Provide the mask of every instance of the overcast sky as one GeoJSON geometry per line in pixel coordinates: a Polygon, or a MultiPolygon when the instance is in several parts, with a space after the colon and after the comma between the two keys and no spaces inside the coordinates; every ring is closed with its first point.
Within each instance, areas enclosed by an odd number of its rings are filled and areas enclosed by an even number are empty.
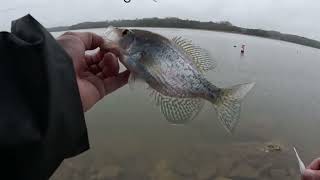
{"type": "Polygon", "coordinates": [[[152,0],[132,0],[127,4],[122,0],[1,0],[7,3],[1,3],[0,10],[0,30],[9,30],[11,21],[28,13],[32,15],[45,26],[48,27],[63,25],[71,25],[79,22],[88,21],[94,21],[120,19],[130,19],[146,17],[176,17],[208,21],[218,21],[227,20],[238,26],[253,28],[260,28],[270,30],[276,30],[287,33],[291,33],[301,35],[320,40],[320,0],[157,0],[157,3],[152,0]]]}

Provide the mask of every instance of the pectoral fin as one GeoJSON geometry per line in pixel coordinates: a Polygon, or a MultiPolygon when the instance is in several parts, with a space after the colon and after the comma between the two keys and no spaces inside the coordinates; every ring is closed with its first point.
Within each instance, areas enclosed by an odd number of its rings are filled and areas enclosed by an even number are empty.
{"type": "Polygon", "coordinates": [[[137,86],[144,85],[145,85],[145,81],[137,76],[136,74],[132,73],[131,73],[128,80],[128,83],[130,90],[134,90],[137,85],[138,83],[139,85],[137,86]]]}
{"type": "Polygon", "coordinates": [[[135,80],[135,75],[132,73],[131,73],[128,80],[128,83],[130,90],[134,90],[135,80]]]}

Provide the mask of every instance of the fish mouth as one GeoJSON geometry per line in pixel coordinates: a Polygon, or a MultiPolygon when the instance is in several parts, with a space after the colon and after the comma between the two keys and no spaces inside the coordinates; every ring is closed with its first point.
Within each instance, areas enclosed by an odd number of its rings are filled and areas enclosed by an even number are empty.
{"type": "Polygon", "coordinates": [[[123,31],[122,29],[111,26],[109,26],[104,33],[104,40],[108,43],[115,45],[125,57],[126,56],[128,55],[127,47],[120,47],[119,43],[122,37],[122,33],[123,31]]]}
{"type": "Polygon", "coordinates": [[[111,26],[110,25],[104,33],[105,40],[110,41],[108,42],[118,43],[120,41],[121,37],[121,29],[111,26]]]}
{"type": "MultiPolygon", "coordinates": [[[[104,38],[107,43],[110,43],[118,45],[118,47],[122,49],[122,50],[127,52],[127,51],[131,46],[132,42],[119,45],[121,40],[125,36],[130,33],[133,33],[133,31],[129,29],[123,29],[111,26],[110,25],[104,33],[104,38]]],[[[134,38],[132,41],[133,41],[136,39],[134,38]]]]}

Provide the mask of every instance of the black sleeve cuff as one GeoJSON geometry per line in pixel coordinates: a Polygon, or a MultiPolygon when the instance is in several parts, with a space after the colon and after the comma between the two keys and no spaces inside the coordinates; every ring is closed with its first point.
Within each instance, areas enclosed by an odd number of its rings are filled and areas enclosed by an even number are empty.
{"type": "Polygon", "coordinates": [[[11,160],[11,164],[21,175],[25,179],[39,179],[46,178],[51,175],[64,158],[72,157],[88,149],[89,147],[87,132],[82,105],[71,59],[68,55],[45,28],[39,24],[32,16],[28,15],[12,23],[12,33],[0,32],[0,83],[2,84],[0,96],[0,150],[7,154],[0,154],[11,160]]]}

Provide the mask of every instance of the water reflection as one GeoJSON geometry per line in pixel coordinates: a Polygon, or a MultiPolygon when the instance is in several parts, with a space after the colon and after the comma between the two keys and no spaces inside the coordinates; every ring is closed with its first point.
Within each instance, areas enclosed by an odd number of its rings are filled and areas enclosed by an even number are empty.
{"type": "MultiPolygon", "coordinates": [[[[319,96],[320,86],[318,82],[320,62],[320,54],[319,50],[284,42],[241,35],[204,31],[173,29],[150,29],[170,37],[178,35],[191,39],[211,52],[217,60],[219,66],[207,75],[208,79],[221,87],[226,87],[243,82],[257,82],[256,86],[244,101],[239,126],[236,131],[235,135],[231,136],[222,129],[210,104],[206,106],[195,120],[186,126],[170,126],[156,107],[152,105],[146,91],[142,88],[132,91],[125,87],[102,101],[92,110],[86,114],[87,123],[90,137],[91,150],[73,159],[65,161],[55,174],[52,179],[63,180],[80,179],[151,180],[193,180],[197,179],[204,180],[215,179],[226,180],[230,179],[241,180],[259,179],[260,180],[299,179],[299,169],[292,146],[296,146],[301,156],[306,163],[319,155],[318,131],[320,112],[320,100],[319,96]],[[249,48],[242,57],[238,48],[234,48],[233,44],[242,44],[244,41],[249,48]],[[281,151],[265,151],[270,143],[281,146],[281,151]]],[[[94,31],[102,34],[103,30],[95,29],[94,31]]]]}

